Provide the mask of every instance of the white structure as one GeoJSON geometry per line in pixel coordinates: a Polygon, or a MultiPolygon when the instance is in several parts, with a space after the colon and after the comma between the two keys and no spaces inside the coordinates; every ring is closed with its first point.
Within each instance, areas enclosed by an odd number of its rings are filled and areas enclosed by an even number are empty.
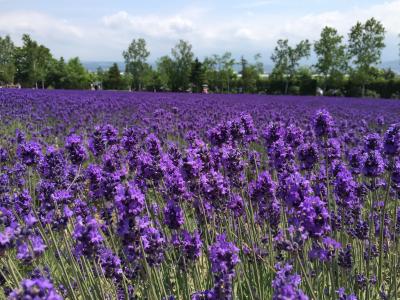
{"type": "Polygon", "coordinates": [[[317,87],[316,92],[316,96],[323,96],[324,94],[324,92],[321,88],[317,87]]]}

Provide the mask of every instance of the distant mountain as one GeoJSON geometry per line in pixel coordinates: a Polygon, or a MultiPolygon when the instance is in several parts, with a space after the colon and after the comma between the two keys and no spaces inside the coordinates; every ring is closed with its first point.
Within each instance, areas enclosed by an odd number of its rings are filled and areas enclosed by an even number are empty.
{"type": "MultiPolygon", "coordinates": [[[[102,68],[103,70],[107,70],[112,66],[114,62],[108,61],[82,61],[83,66],[89,71],[92,72],[96,72],[98,68],[102,68]]],[[[124,62],[115,62],[117,63],[120,70],[123,71],[125,70],[125,66],[124,62]]]]}

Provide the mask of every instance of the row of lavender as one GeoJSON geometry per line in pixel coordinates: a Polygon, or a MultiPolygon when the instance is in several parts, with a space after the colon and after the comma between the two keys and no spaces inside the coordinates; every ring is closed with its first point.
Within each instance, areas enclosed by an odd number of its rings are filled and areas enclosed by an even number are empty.
{"type": "Polygon", "coordinates": [[[1,137],[0,154],[0,282],[3,287],[0,297],[12,299],[383,299],[398,299],[400,212],[397,202],[400,195],[400,125],[396,123],[400,114],[400,102],[358,99],[166,94],[3,90],[0,94],[1,137]]]}

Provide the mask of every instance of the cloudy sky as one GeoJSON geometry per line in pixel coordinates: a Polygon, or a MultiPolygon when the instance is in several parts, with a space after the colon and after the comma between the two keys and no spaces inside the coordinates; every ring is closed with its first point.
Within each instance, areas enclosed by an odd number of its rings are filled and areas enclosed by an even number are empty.
{"type": "Polygon", "coordinates": [[[22,33],[29,33],[35,39],[49,47],[55,56],[63,56],[67,58],[79,56],[84,60],[96,60],[117,61],[122,60],[121,53],[133,38],[143,37],[147,40],[153,59],[168,53],[178,39],[186,39],[192,43],[196,54],[201,57],[230,50],[237,58],[241,55],[251,56],[260,52],[267,62],[276,41],[280,38],[288,38],[292,43],[308,37],[312,41],[317,39],[321,29],[326,25],[335,26],[345,37],[353,24],[358,20],[363,21],[372,16],[382,21],[387,31],[387,48],[384,52],[383,61],[398,59],[398,35],[400,31],[400,0],[385,1],[371,0],[252,0],[241,1],[237,0],[203,0],[199,1],[165,0],[114,0],[110,1],[88,0],[35,0],[0,0],[0,35],[10,34],[18,45],[22,33]]]}

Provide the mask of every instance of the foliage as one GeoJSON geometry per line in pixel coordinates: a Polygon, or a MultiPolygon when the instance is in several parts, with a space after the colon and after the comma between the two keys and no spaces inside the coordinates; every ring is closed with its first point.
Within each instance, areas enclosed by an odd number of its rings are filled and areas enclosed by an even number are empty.
{"type": "Polygon", "coordinates": [[[145,77],[149,69],[149,64],[148,66],[147,60],[150,54],[151,53],[147,50],[146,41],[140,37],[138,40],[133,39],[127,50],[123,52],[123,56],[125,60],[126,67],[125,71],[131,74],[133,78],[132,86],[134,90],[142,90],[146,84],[145,77]]]}
{"type": "Polygon", "coordinates": [[[0,83],[13,83],[16,71],[15,64],[15,46],[10,37],[11,36],[5,36],[4,38],[0,37],[0,83]]]}
{"type": "Polygon", "coordinates": [[[349,43],[348,48],[350,56],[353,58],[353,62],[357,67],[354,73],[362,88],[362,96],[365,92],[365,85],[369,82],[371,75],[372,67],[376,66],[380,61],[382,51],[385,46],[384,40],[385,36],[385,29],[381,23],[372,17],[364,23],[359,22],[351,28],[349,35],[349,43]]]}
{"type": "Polygon", "coordinates": [[[278,41],[271,58],[275,65],[272,72],[272,76],[285,80],[285,94],[287,94],[290,82],[292,81],[295,74],[299,65],[301,59],[309,57],[310,53],[311,45],[308,40],[300,41],[295,47],[289,46],[288,40],[280,40],[278,41]]]}
{"type": "Polygon", "coordinates": [[[315,66],[317,73],[323,76],[323,81],[322,85],[325,89],[334,82],[342,79],[348,67],[348,59],[346,51],[346,46],[342,43],[343,37],[339,35],[336,29],[329,27],[325,27],[321,33],[320,40],[314,43],[314,50],[317,56],[318,60],[315,66]]]}

